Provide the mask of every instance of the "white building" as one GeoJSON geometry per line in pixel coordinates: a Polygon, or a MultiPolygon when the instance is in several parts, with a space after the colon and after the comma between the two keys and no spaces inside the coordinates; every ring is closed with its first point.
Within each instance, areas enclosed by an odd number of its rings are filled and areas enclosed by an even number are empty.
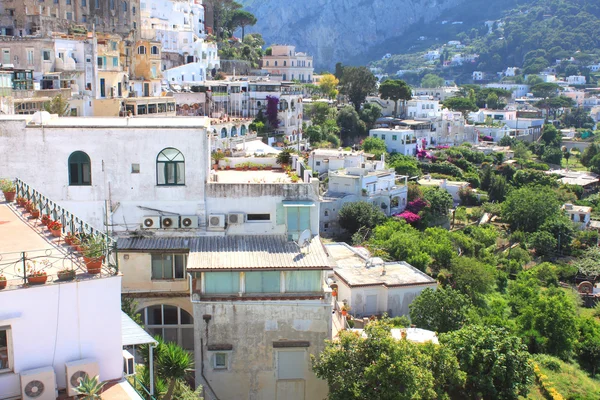
{"type": "Polygon", "coordinates": [[[571,221],[577,225],[579,229],[584,229],[588,227],[590,223],[591,217],[591,207],[574,205],[569,203],[567,203],[562,206],[562,210],[564,211],[571,221]]]}
{"type": "Polygon", "coordinates": [[[418,120],[431,120],[435,118],[440,116],[441,112],[441,106],[438,100],[434,100],[426,97],[427,96],[419,96],[418,98],[414,98],[406,103],[406,117],[411,119],[418,120]]]}
{"type": "Polygon", "coordinates": [[[472,74],[472,80],[475,81],[482,81],[484,78],[484,73],[481,71],[474,71],[472,74]]]}
{"type": "Polygon", "coordinates": [[[308,163],[308,167],[320,174],[345,168],[360,167],[367,162],[367,157],[368,155],[361,151],[352,151],[329,149],[314,149],[309,154],[308,163]]]}
{"type": "Polygon", "coordinates": [[[295,51],[295,46],[283,45],[271,45],[272,52],[271,55],[264,55],[262,61],[262,70],[267,72],[272,79],[284,81],[293,81],[297,80],[304,83],[312,83],[314,72],[313,57],[303,53],[295,51]]]}
{"type": "Polygon", "coordinates": [[[572,76],[568,76],[567,79],[567,83],[570,85],[585,85],[586,83],[586,77],[584,76],[578,75],[574,75],[572,76]]]}
{"type": "MultiPolygon", "coordinates": [[[[126,334],[122,331],[121,290],[121,275],[105,267],[99,275],[88,275],[81,260],[55,241],[48,240],[44,231],[35,220],[28,220],[14,205],[0,204],[0,218],[7,223],[0,226],[0,276],[5,276],[7,285],[0,294],[0,399],[57,399],[57,390],[66,389],[69,395],[73,395],[73,387],[78,385],[78,378],[86,374],[99,377],[99,381],[110,381],[116,383],[116,387],[106,390],[103,396],[111,398],[119,391],[124,399],[140,399],[128,382],[123,380],[123,346],[127,341],[126,334]],[[15,269],[17,263],[47,274],[47,283],[24,285],[24,271],[15,269]],[[60,281],[56,273],[63,269],[72,270],[75,274],[72,281],[60,281]]],[[[109,253],[109,259],[114,260],[109,253]]]]}
{"type": "Polygon", "coordinates": [[[394,128],[378,128],[370,130],[369,135],[370,137],[377,138],[384,140],[386,144],[387,151],[391,153],[399,153],[405,155],[415,155],[417,151],[417,138],[414,130],[406,129],[400,129],[400,127],[394,128]]]}
{"type": "Polygon", "coordinates": [[[519,68],[517,67],[508,67],[504,72],[504,76],[509,77],[513,77],[517,75],[519,71],[519,68]]]}
{"type": "Polygon", "coordinates": [[[530,86],[525,84],[521,84],[499,83],[491,83],[484,86],[490,88],[497,88],[506,90],[512,92],[512,98],[514,99],[526,96],[530,90],[530,86]]]}
{"type": "Polygon", "coordinates": [[[320,207],[320,231],[325,235],[331,235],[341,233],[339,225],[339,211],[345,203],[362,201],[370,203],[379,208],[388,216],[399,213],[405,209],[407,202],[407,176],[397,176],[394,169],[386,169],[384,161],[362,163],[361,167],[350,167],[337,171],[330,170],[328,177],[328,191],[324,194],[320,207]]]}
{"type": "Polygon", "coordinates": [[[370,258],[362,252],[344,243],[325,244],[327,250],[335,261],[334,278],[338,293],[338,300],[350,306],[350,313],[356,317],[369,317],[386,313],[391,317],[409,315],[409,306],[412,302],[424,289],[429,288],[436,289],[437,281],[405,262],[385,262],[377,258],[370,258]]]}
{"type": "Polygon", "coordinates": [[[430,175],[427,175],[418,180],[419,185],[426,187],[437,187],[446,191],[451,194],[454,201],[456,203],[460,202],[459,191],[470,186],[468,182],[454,181],[449,181],[445,179],[432,179],[430,175]]]}

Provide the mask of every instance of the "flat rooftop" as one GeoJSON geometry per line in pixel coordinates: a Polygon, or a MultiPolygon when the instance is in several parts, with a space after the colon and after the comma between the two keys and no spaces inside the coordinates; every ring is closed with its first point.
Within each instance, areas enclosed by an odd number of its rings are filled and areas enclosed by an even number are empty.
{"type": "Polygon", "coordinates": [[[344,243],[332,243],[324,245],[327,251],[335,261],[334,272],[340,279],[350,287],[375,286],[395,287],[400,286],[418,286],[422,285],[433,286],[437,286],[437,281],[403,261],[395,262],[386,262],[367,268],[366,264],[369,259],[365,249],[356,249],[344,243]]]}
{"type": "Polygon", "coordinates": [[[81,255],[58,238],[53,237],[50,233],[41,223],[39,219],[32,219],[13,203],[10,205],[0,200],[0,275],[4,275],[8,282],[6,287],[3,291],[22,288],[26,287],[23,280],[24,273],[23,262],[25,257],[26,265],[40,271],[46,271],[48,279],[45,285],[58,283],[57,272],[64,269],[73,269],[76,274],[75,280],[95,279],[114,275],[110,272],[105,270],[99,275],[92,275],[88,274],[81,255]]]}
{"type": "MultiPolygon", "coordinates": [[[[256,184],[265,183],[292,183],[291,179],[286,173],[279,169],[274,170],[250,170],[246,171],[228,170],[211,171],[211,174],[216,174],[217,181],[213,183],[258,183],[256,184]]],[[[299,183],[303,182],[299,176],[299,183]]]]}
{"type": "MultiPolygon", "coordinates": [[[[184,116],[170,117],[58,117],[54,115],[46,114],[43,118],[43,126],[48,127],[71,127],[78,128],[107,127],[124,128],[128,127],[135,128],[149,127],[156,128],[207,128],[211,125],[208,117],[188,117],[184,116]]],[[[20,121],[24,120],[31,126],[40,126],[39,119],[36,114],[32,115],[0,115],[0,121],[20,121]]]]}

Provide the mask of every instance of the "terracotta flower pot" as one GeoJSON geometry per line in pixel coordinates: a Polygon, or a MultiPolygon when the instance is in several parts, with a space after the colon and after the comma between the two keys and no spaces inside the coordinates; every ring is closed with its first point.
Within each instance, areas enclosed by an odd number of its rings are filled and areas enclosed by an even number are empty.
{"type": "Polygon", "coordinates": [[[83,256],[86,267],[89,274],[97,274],[101,272],[102,264],[104,260],[104,256],[99,257],[95,258],[90,258],[83,256]]]}
{"type": "Polygon", "coordinates": [[[342,316],[347,316],[347,311],[346,310],[342,310],[342,316]]]}
{"type": "Polygon", "coordinates": [[[59,271],[57,274],[59,282],[60,281],[70,281],[74,279],[75,275],[75,271],[73,270],[70,270],[66,271],[59,271]]]}
{"type": "Polygon", "coordinates": [[[333,297],[337,297],[337,293],[338,295],[337,291],[332,291],[332,295],[333,297]]]}
{"type": "Polygon", "coordinates": [[[7,202],[13,202],[15,198],[16,192],[17,191],[14,191],[10,192],[3,192],[5,198],[7,202]]]}
{"type": "Polygon", "coordinates": [[[28,283],[32,285],[38,285],[45,284],[48,278],[48,276],[47,275],[44,275],[40,276],[28,276],[27,279],[28,283]]]}
{"type": "Polygon", "coordinates": [[[0,290],[4,289],[5,287],[6,289],[7,284],[7,280],[0,280],[0,290]]]}
{"type": "Polygon", "coordinates": [[[35,219],[39,218],[40,214],[40,211],[38,210],[32,210],[31,213],[31,217],[35,219]]]}
{"type": "Polygon", "coordinates": [[[65,236],[64,241],[67,245],[71,245],[73,244],[73,240],[72,237],[68,236],[65,236]]]}
{"type": "Polygon", "coordinates": [[[57,229],[55,230],[51,230],[51,233],[53,237],[60,237],[61,235],[61,229],[57,229]]]}

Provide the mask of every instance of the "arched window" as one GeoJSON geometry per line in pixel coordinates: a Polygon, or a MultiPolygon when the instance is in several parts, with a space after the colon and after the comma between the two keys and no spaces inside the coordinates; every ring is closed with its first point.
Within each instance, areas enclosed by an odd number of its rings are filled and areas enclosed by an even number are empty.
{"type": "Polygon", "coordinates": [[[89,156],[85,152],[79,151],[75,151],[69,156],[68,163],[69,181],[69,185],[91,185],[91,164],[89,156]]]}
{"type": "Polygon", "coordinates": [[[162,150],[157,157],[157,185],[185,185],[185,162],[183,154],[179,150],[172,148],[167,148],[162,150]]]}
{"type": "Polygon", "coordinates": [[[287,61],[284,60],[284,66],[287,66],[287,61]]]}
{"type": "Polygon", "coordinates": [[[275,61],[274,64],[276,66],[278,66],[278,61],[275,61]]]}
{"type": "Polygon", "coordinates": [[[158,47],[156,46],[152,46],[151,50],[151,54],[156,55],[160,54],[159,53],[158,47]]]}
{"type": "Polygon", "coordinates": [[[245,125],[241,125],[240,131],[240,135],[242,136],[246,135],[247,131],[247,129],[245,125]]]}
{"type": "Polygon", "coordinates": [[[237,136],[237,129],[234,125],[231,129],[231,135],[229,136],[233,137],[237,136]]]}
{"type": "Polygon", "coordinates": [[[154,305],[141,310],[141,318],[146,330],[152,335],[159,335],[167,342],[171,342],[176,343],[186,350],[194,350],[193,318],[188,312],[178,307],[164,304],[166,305],[154,305]]]}
{"type": "Polygon", "coordinates": [[[221,130],[221,138],[227,138],[227,130],[224,126],[221,130]]]}

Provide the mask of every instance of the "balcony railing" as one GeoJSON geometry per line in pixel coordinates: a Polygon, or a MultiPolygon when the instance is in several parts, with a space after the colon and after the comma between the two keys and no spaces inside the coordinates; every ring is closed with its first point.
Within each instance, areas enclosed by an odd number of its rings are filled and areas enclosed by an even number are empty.
{"type": "MultiPolygon", "coordinates": [[[[34,204],[40,212],[40,216],[49,215],[52,220],[58,221],[62,224],[61,235],[76,234],[84,235],[87,237],[95,237],[100,239],[104,244],[103,249],[104,253],[103,270],[118,273],[118,268],[116,240],[105,233],[92,226],[79,217],[64,208],[24,182],[20,179],[16,179],[15,184],[17,197],[22,197],[34,204]]],[[[80,254],[69,250],[66,251],[71,254],[80,254]]]]}

